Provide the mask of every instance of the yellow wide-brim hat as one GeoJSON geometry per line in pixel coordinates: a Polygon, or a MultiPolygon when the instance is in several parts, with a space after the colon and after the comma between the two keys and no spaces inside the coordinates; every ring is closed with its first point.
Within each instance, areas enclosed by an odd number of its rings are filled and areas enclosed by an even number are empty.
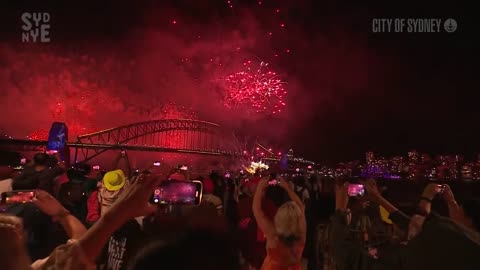
{"type": "Polygon", "coordinates": [[[126,182],[126,178],[122,170],[113,170],[115,171],[110,171],[105,174],[103,178],[103,183],[106,189],[110,191],[115,191],[120,189],[124,186],[126,182]]]}
{"type": "Polygon", "coordinates": [[[393,224],[392,220],[389,218],[389,214],[388,212],[384,207],[380,206],[379,207],[380,215],[383,222],[387,223],[388,224],[393,224]]]}

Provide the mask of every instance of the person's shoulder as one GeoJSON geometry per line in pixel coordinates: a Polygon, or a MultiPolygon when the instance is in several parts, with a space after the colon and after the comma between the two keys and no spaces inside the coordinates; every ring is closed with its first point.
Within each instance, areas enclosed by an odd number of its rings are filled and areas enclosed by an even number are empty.
{"type": "Polygon", "coordinates": [[[90,178],[87,177],[84,183],[84,185],[88,188],[95,189],[97,186],[98,181],[96,179],[90,178]]]}
{"type": "Polygon", "coordinates": [[[222,201],[218,196],[212,195],[210,199],[210,201],[216,205],[221,204],[222,204],[222,201]]]}

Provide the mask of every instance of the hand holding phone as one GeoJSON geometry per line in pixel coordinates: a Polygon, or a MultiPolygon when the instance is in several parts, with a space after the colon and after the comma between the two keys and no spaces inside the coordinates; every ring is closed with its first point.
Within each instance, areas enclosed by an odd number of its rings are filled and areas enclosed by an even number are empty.
{"type": "Polygon", "coordinates": [[[273,186],[279,185],[280,184],[280,180],[274,179],[268,181],[268,185],[273,186]]]}
{"type": "Polygon", "coordinates": [[[47,192],[42,190],[38,190],[36,193],[36,197],[33,201],[34,204],[44,213],[50,216],[57,217],[68,212],[62,205],[60,202],[47,192]]]}
{"type": "Polygon", "coordinates": [[[444,191],[442,195],[443,199],[448,203],[455,203],[456,201],[455,197],[451,189],[448,185],[445,185],[444,191]]]}
{"type": "Polygon", "coordinates": [[[444,184],[439,184],[438,186],[437,184],[438,192],[437,190],[438,194],[442,195],[445,191],[446,189],[446,185],[444,184]]]}

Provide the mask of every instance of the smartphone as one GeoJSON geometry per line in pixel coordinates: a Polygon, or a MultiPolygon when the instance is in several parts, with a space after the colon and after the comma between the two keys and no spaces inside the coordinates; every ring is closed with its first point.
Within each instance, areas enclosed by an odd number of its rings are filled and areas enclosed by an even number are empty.
{"type": "Polygon", "coordinates": [[[5,192],[1,194],[1,200],[2,204],[14,204],[31,203],[36,196],[36,194],[35,190],[21,190],[19,191],[13,191],[5,192]]]}
{"type": "Polygon", "coordinates": [[[363,185],[361,184],[349,184],[347,188],[348,196],[352,197],[363,196],[365,193],[365,189],[363,185]]]}
{"type": "Polygon", "coordinates": [[[269,181],[268,184],[274,186],[274,185],[278,185],[280,182],[280,181],[276,179],[273,179],[269,181]]]}
{"type": "Polygon", "coordinates": [[[181,165],[180,170],[187,171],[188,169],[188,167],[186,166],[182,166],[181,165]]]}
{"type": "Polygon", "coordinates": [[[160,166],[161,165],[160,161],[156,161],[152,164],[155,166],[160,166]]]}
{"type": "Polygon", "coordinates": [[[439,184],[438,186],[437,184],[438,189],[438,193],[441,194],[443,194],[445,191],[446,187],[447,186],[443,184],[439,184]]]}
{"type": "Polygon", "coordinates": [[[161,182],[160,186],[155,189],[150,202],[155,204],[166,205],[199,205],[201,201],[203,189],[202,183],[199,181],[189,181],[171,180],[161,182]]]}
{"type": "Polygon", "coordinates": [[[95,170],[100,170],[100,166],[96,165],[97,166],[93,166],[92,169],[95,170]]]}

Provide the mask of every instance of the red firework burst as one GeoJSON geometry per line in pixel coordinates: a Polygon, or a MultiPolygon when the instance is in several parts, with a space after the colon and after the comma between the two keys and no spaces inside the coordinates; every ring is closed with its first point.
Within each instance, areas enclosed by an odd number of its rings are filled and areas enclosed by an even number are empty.
{"type": "Polygon", "coordinates": [[[241,108],[250,107],[254,112],[259,113],[273,114],[280,113],[286,105],[284,99],[287,93],[286,89],[284,87],[285,84],[276,73],[268,69],[268,63],[261,62],[258,69],[251,69],[248,65],[252,62],[250,61],[244,63],[246,70],[234,73],[228,76],[223,79],[223,88],[225,89],[224,104],[227,108],[241,108]]]}

